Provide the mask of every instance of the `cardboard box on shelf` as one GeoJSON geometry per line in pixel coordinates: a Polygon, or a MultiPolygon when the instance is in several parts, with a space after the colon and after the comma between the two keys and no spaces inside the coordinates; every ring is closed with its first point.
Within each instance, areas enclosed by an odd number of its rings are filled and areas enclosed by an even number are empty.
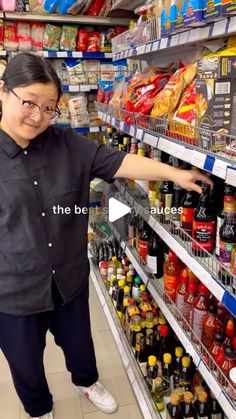
{"type": "Polygon", "coordinates": [[[206,21],[214,21],[219,19],[222,15],[222,0],[203,0],[203,19],[206,21]]]}
{"type": "Polygon", "coordinates": [[[229,146],[230,140],[229,135],[236,135],[236,86],[235,79],[231,78],[227,78],[223,79],[198,79],[196,85],[196,102],[197,126],[201,128],[198,140],[199,142],[199,146],[210,151],[217,151],[224,150],[226,146],[229,146]],[[211,134],[213,130],[216,134],[211,134]]]}
{"type": "Polygon", "coordinates": [[[206,57],[199,60],[198,63],[197,70],[198,78],[203,79],[213,79],[232,78],[236,78],[236,56],[216,56],[218,57],[208,58],[206,57]]]}
{"type": "Polygon", "coordinates": [[[227,15],[236,14],[236,4],[235,0],[222,0],[222,15],[227,15]]]}
{"type": "Polygon", "coordinates": [[[187,0],[186,7],[185,5],[184,20],[184,25],[187,26],[191,27],[198,26],[205,24],[203,20],[203,0],[187,0]]]}

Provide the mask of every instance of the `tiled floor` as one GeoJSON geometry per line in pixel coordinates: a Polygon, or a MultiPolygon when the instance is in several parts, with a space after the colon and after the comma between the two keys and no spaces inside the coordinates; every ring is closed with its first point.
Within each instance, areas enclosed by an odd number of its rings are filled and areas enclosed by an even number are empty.
{"type": "MultiPolygon", "coordinates": [[[[45,365],[49,386],[54,398],[55,419],[100,419],[104,418],[125,419],[143,419],[136,402],[132,389],[126,376],[125,371],[106,319],[104,315],[95,290],[91,281],[90,296],[91,320],[98,367],[101,381],[114,395],[118,401],[120,407],[113,415],[109,415],[100,412],[87,400],[77,396],[73,391],[70,381],[70,376],[66,369],[63,355],[61,350],[55,344],[52,336],[48,333],[45,355],[45,365]]],[[[1,352],[0,353],[0,419],[24,419],[28,418],[23,409],[14,390],[8,366],[1,352]]]]}

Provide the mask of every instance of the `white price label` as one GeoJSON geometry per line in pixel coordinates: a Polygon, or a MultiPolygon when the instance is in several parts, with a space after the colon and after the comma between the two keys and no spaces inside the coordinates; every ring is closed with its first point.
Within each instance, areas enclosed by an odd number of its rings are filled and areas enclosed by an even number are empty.
{"type": "Polygon", "coordinates": [[[80,91],[82,92],[86,92],[90,91],[90,86],[88,85],[80,85],[80,91]]]}
{"type": "Polygon", "coordinates": [[[190,31],[188,31],[181,33],[179,36],[179,45],[186,44],[188,42],[189,32],[190,31]]]}
{"type": "Polygon", "coordinates": [[[229,184],[236,187],[236,166],[235,168],[231,167],[228,167],[227,169],[226,178],[225,182],[228,184],[229,184]]]}
{"type": "Polygon", "coordinates": [[[185,147],[181,145],[173,143],[172,144],[172,155],[180,159],[182,159],[185,151],[185,147]]]}
{"type": "Polygon", "coordinates": [[[199,38],[198,38],[199,40],[208,39],[210,31],[210,26],[204,26],[206,27],[201,27],[199,34],[199,38]]]}
{"type": "Polygon", "coordinates": [[[57,58],[63,58],[67,57],[67,53],[65,52],[60,51],[58,52],[57,53],[57,58]]]}
{"type": "Polygon", "coordinates": [[[90,127],[90,131],[91,133],[94,132],[99,132],[99,127],[90,127]]]}
{"type": "Polygon", "coordinates": [[[160,44],[159,49],[163,49],[167,48],[168,42],[168,37],[164,38],[163,37],[160,41],[160,44]]]}
{"type": "Polygon", "coordinates": [[[131,49],[129,50],[128,51],[128,57],[131,57],[133,54],[133,50],[131,49]]]}
{"type": "Polygon", "coordinates": [[[130,127],[130,132],[129,133],[131,137],[134,137],[135,135],[135,128],[132,124],[130,127]]]}
{"type": "Polygon", "coordinates": [[[171,43],[170,46],[173,47],[178,45],[179,43],[179,39],[180,35],[178,34],[176,35],[172,35],[171,39],[171,43]]]}
{"type": "Polygon", "coordinates": [[[107,123],[109,123],[110,125],[112,117],[109,115],[107,115],[107,123]]]}
{"type": "Polygon", "coordinates": [[[145,53],[150,53],[152,50],[152,45],[154,44],[150,43],[148,44],[147,44],[145,49],[145,53]]]}
{"type": "Polygon", "coordinates": [[[116,121],[114,117],[112,117],[111,122],[112,126],[115,126],[115,123],[116,121]]]}
{"type": "Polygon", "coordinates": [[[191,158],[191,163],[192,165],[197,167],[203,169],[206,158],[206,155],[203,153],[199,152],[195,150],[193,150],[191,158]]]}
{"type": "Polygon", "coordinates": [[[124,58],[127,58],[129,53],[129,50],[126,50],[124,53],[124,58]]]}
{"type": "Polygon", "coordinates": [[[120,124],[120,130],[123,131],[124,131],[124,121],[121,121],[120,124]]]}
{"type": "Polygon", "coordinates": [[[142,45],[138,47],[137,50],[137,55],[140,55],[144,53],[145,51],[146,45],[142,45]]]}
{"type": "Polygon", "coordinates": [[[163,151],[165,150],[166,139],[161,137],[159,137],[157,146],[159,147],[157,148],[163,151]]]}
{"type": "Polygon", "coordinates": [[[231,18],[230,16],[230,25],[229,23],[228,33],[236,32],[236,16],[232,16],[231,18]]]}
{"type": "Polygon", "coordinates": [[[159,140],[157,146],[160,150],[164,151],[172,155],[173,147],[173,143],[170,141],[162,137],[159,137],[159,140]]]}
{"type": "Polygon", "coordinates": [[[183,154],[182,160],[186,161],[187,162],[191,161],[192,157],[192,152],[193,150],[186,147],[185,148],[183,154]]]}
{"type": "Polygon", "coordinates": [[[216,22],[215,21],[212,34],[213,38],[215,36],[224,35],[226,31],[227,19],[223,19],[223,20],[216,22]]]}
{"type": "Polygon", "coordinates": [[[144,134],[144,138],[143,140],[145,143],[150,145],[151,146],[156,148],[157,142],[157,138],[154,136],[147,133],[144,134]]]}
{"type": "Polygon", "coordinates": [[[188,40],[189,44],[191,42],[194,42],[198,40],[199,38],[200,31],[201,29],[199,28],[194,29],[190,30],[188,40]]]}
{"type": "Polygon", "coordinates": [[[137,127],[136,135],[137,139],[142,140],[143,134],[143,130],[138,128],[137,127]]]}
{"type": "Polygon", "coordinates": [[[76,52],[72,52],[72,57],[75,58],[82,58],[83,57],[83,53],[82,52],[78,52],[74,51],[76,52]]]}
{"type": "Polygon", "coordinates": [[[154,42],[152,47],[152,51],[157,51],[159,48],[160,41],[159,40],[154,42]]]}
{"type": "Polygon", "coordinates": [[[81,89],[81,85],[72,85],[68,86],[69,88],[69,92],[79,92],[81,89]]]}
{"type": "Polygon", "coordinates": [[[226,176],[227,167],[229,163],[223,161],[216,158],[214,164],[212,172],[215,175],[225,180],[226,176]]]}

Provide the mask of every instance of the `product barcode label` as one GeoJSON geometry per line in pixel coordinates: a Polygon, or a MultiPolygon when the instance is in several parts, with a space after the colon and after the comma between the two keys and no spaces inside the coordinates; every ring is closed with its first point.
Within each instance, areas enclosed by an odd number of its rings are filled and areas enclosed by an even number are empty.
{"type": "Polygon", "coordinates": [[[216,82],[215,87],[215,94],[230,94],[230,82],[216,82]]]}

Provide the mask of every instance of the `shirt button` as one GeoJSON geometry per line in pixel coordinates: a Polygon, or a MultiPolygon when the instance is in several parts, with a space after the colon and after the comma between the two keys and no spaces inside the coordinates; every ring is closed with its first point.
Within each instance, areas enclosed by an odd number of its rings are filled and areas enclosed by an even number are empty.
{"type": "Polygon", "coordinates": [[[52,274],[55,274],[57,272],[54,270],[53,269],[52,274]]]}
{"type": "Polygon", "coordinates": [[[24,154],[27,155],[28,154],[27,150],[24,150],[24,154]]]}
{"type": "Polygon", "coordinates": [[[41,215],[44,217],[45,215],[45,213],[43,211],[41,215]]]}
{"type": "Polygon", "coordinates": [[[52,247],[52,243],[48,243],[48,246],[51,247],[52,247]]]}
{"type": "Polygon", "coordinates": [[[32,182],[35,184],[33,185],[38,185],[38,182],[36,181],[32,182]]]}

